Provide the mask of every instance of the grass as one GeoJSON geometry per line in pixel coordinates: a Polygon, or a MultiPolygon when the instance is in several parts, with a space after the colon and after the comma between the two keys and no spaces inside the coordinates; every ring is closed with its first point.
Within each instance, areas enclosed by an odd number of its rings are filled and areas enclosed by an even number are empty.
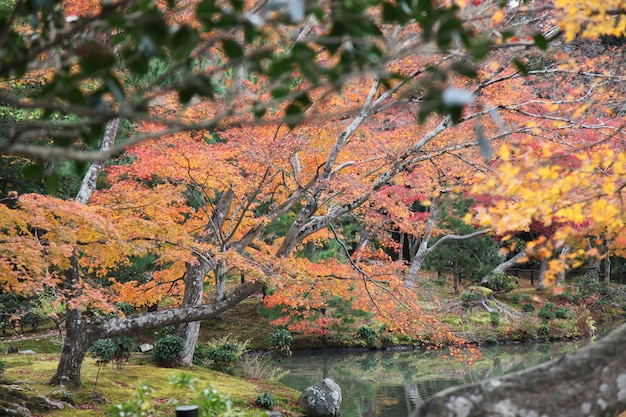
{"type": "MultiPolygon", "coordinates": [[[[155,389],[153,397],[159,404],[171,398],[178,398],[182,403],[193,400],[190,392],[173,387],[169,382],[171,377],[184,373],[190,374],[197,380],[200,387],[213,386],[219,393],[228,397],[236,407],[243,409],[256,409],[255,401],[262,392],[269,391],[276,400],[278,408],[285,415],[294,415],[300,393],[278,383],[267,381],[249,381],[199,367],[195,367],[191,369],[159,368],[139,357],[134,357],[121,369],[116,369],[110,365],[102,365],[95,390],[106,403],[92,402],[91,398],[98,371],[98,366],[93,358],[86,358],[82,368],[82,376],[83,386],[72,392],[72,398],[76,404],[75,408],[52,412],[48,415],[55,417],[100,417],[105,415],[107,407],[121,403],[131,398],[143,381],[155,389]]],[[[33,392],[49,396],[60,387],[47,385],[47,381],[55,371],[58,361],[58,354],[14,354],[2,356],[2,360],[9,366],[4,376],[33,392]]]]}

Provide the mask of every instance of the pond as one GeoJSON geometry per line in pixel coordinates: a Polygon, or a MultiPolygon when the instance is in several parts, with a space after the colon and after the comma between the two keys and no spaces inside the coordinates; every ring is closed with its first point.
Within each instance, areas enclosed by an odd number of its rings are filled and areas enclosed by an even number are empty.
{"type": "Polygon", "coordinates": [[[337,350],[299,351],[279,364],[280,368],[290,372],[280,380],[287,386],[302,390],[326,377],[332,378],[342,389],[343,399],[341,417],[407,417],[423,401],[437,392],[455,385],[474,382],[527,368],[558,357],[565,353],[575,350],[587,342],[581,341],[494,345],[480,348],[482,357],[471,365],[461,363],[449,358],[441,358],[445,351],[419,350],[403,351],[337,350]]]}

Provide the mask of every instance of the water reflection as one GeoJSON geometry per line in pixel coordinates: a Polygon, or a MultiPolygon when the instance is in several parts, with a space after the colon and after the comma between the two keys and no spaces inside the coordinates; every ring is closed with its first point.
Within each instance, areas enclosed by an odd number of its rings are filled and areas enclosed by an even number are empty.
{"type": "Polygon", "coordinates": [[[280,364],[281,368],[291,371],[282,380],[287,386],[302,390],[326,377],[334,379],[342,388],[343,399],[341,417],[397,417],[408,416],[420,404],[435,393],[451,386],[479,381],[530,367],[558,357],[582,346],[582,342],[564,342],[489,346],[481,349],[482,357],[471,366],[441,357],[444,351],[347,351],[343,350],[298,352],[280,364]]]}

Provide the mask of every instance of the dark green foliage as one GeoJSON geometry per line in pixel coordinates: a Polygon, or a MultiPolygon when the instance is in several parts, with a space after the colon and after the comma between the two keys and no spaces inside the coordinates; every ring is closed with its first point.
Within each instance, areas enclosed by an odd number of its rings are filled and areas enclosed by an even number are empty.
{"type": "Polygon", "coordinates": [[[291,356],[291,351],[290,347],[293,339],[291,332],[287,329],[279,328],[270,334],[270,341],[273,347],[273,351],[280,356],[287,357],[291,356]]]}
{"type": "Polygon", "coordinates": [[[500,316],[498,311],[492,311],[489,313],[490,317],[490,322],[492,326],[497,327],[500,323],[500,316]]]}
{"type": "Polygon", "coordinates": [[[522,299],[520,294],[512,294],[509,299],[510,299],[510,302],[514,304],[521,304],[522,299]]]}
{"type": "Polygon", "coordinates": [[[508,275],[502,272],[498,272],[491,275],[488,282],[486,286],[494,291],[510,292],[518,287],[517,281],[517,277],[508,275]]]}
{"type": "Polygon", "coordinates": [[[108,363],[112,360],[115,353],[117,347],[112,339],[99,339],[93,343],[90,349],[90,353],[92,357],[96,358],[98,363],[108,363]]]}
{"type": "MultiPolygon", "coordinates": [[[[448,240],[426,257],[424,264],[425,269],[438,272],[450,272],[455,266],[462,278],[472,282],[476,282],[489,273],[501,260],[499,253],[499,247],[488,235],[481,235],[465,240],[448,240]]],[[[473,200],[459,197],[444,201],[437,223],[440,228],[449,230],[451,234],[462,235],[467,235],[477,231],[472,226],[464,223],[463,218],[473,204],[473,200]]],[[[436,243],[439,239],[434,239],[431,245],[436,243]]]]}
{"type": "Polygon", "coordinates": [[[209,362],[208,363],[209,368],[220,372],[232,374],[235,365],[239,358],[237,354],[238,346],[235,342],[227,342],[219,346],[207,349],[206,354],[206,358],[209,362]]]}
{"type": "Polygon", "coordinates": [[[194,365],[203,366],[205,366],[206,361],[209,359],[209,354],[210,348],[207,347],[199,343],[197,343],[194,350],[194,353],[192,361],[194,365]]]}
{"type": "Polygon", "coordinates": [[[259,406],[268,410],[272,410],[274,407],[276,402],[273,396],[268,392],[263,392],[257,397],[256,404],[259,406]]]}
{"type": "Polygon", "coordinates": [[[117,338],[107,339],[100,339],[93,343],[90,350],[92,357],[96,358],[98,363],[102,364],[116,361],[118,369],[122,369],[123,361],[129,359],[134,345],[132,336],[122,336],[117,338]]]}
{"type": "Polygon", "coordinates": [[[557,307],[554,311],[555,317],[559,319],[566,319],[571,317],[571,311],[569,308],[565,307],[557,307]]]}
{"type": "Polygon", "coordinates": [[[546,323],[542,323],[538,328],[537,333],[540,337],[548,339],[550,337],[550,333],[551,334],[549,325],[546,323]]]}
{"type": "Polygon", "coordinates": [[[464,308],[468,308],[471,307],[474,302],[478,300],[478,294],[472,291],[465,291],[460,295],[460,299],[464,308]]]}
{"type": "Polygon", "coordinates": [[[555,307],[556,306],[552,303],[548,302],[538,311],[537,316],[545,322],[546,322],[552,319],[556,318],[555,307]]]}
{"type": "Polygon", "coordinates": [[[535,310],[535,306],[532,304],[523,304],[522,307],[522,311],[525,313],[533,313],[535,310]]]}
{"type": "Polygon", "coordinates": [[[153,359],[161,366],[170,367],[175,366],[178,362],[184,348],[184,341],[181,337],[173,335],[168,335],[156,340],[152,354],[153,359]]]}
{"type": "Polygon", "coordinates": [[[157,340],[163,338],[167,336],[175,335],[176,333],[176,328],[173,326],[167,326],[162,328],[155,333],[155,339],[157,340]]]}
{"type": "Polygon", "coordinates": [[[6,363],[0,360],[0,376],[3,375],[7,368],[7,367],[6,363]]]}
{"type": "Polygon", "coordinates": [[[369,345],[373,345],[377,342],[378,338],[378,336],[374,329],[370,329],[372,328],[365,326],[363,326],[358,329],[357,334],[358,337],[363,340],[369,345]]]}
{"type": "Polygon", "coordinates": [[[579,297],[586,298],[598,294],[604,296],[610,294],[610,290],[608,286],[604,281],[600,281],[598,278],[588,274],[586,274],[575,278],[574,283],[577,288],[579,297]]]}

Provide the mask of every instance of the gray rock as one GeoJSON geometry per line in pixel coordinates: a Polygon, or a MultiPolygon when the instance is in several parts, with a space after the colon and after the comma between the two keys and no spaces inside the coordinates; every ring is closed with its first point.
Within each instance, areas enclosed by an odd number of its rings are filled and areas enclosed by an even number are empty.
{"type": "Polygon", "coordinates": [[[153,350],[154,346],[151,344],[146,343],[139,346],[139,349],[141,353],[145,353],[149,351],[153,350]]]}
{"type": "Polygon", "coordinates": [[[339,415],[342,398],[341,389],[330,377],[325,379],[304,390],[300,398],[299,405],[304,414],[308,417],[335,417],[339,415]]]}

